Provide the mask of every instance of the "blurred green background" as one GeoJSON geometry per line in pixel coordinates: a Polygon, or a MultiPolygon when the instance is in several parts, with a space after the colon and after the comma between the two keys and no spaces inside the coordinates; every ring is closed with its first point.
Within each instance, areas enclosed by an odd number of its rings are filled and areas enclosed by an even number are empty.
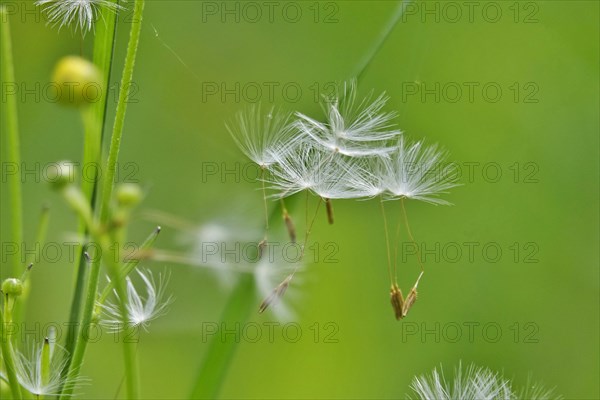
{"type": "MultiPolygon", "coordinates": [[[[420,298],[405,321],[395,322],[389,300],[382,221],[377,201],[335,201],[336,223],[329,227],[322,215],[313,230],[313,241],[337,244],[336,262],[309,265],[289,300],[303,334],[297,342],[286,339],[280,324],[270,344],[266,323],[276,321],[274,314],[252,314],[249,319],[262,327],[263,336],[256,344],[242,336],[221,393],[223,398],[399,398],[409,392],[410,379],[443,363],[448,376],[459,361],[491,367],[523,385],[530,374],[569,399],[599,399],[598,153],[599,33],[599,3],[595,1],[476,2],[471,16],[465,2],[428,2],[412,5],[360,79],[361,93],[386,91],[392,97],[387,108],[399,111],[399,125],[409,136],[443,144],[461,168],[463,184],[447,197],[455,206],[444,207],[409,201],[407,207],[415,239],[434,251],[426,257],[426,274],[419,289],[420,298]],[[332,344],[324,339],[335,327],[332,344]],[[474,243],[473,258],[468,255],[469,243],[474,243]]],[[[262,204],[256,184],[243,177],[206,175],[210,166],[233,168],[245,162],[223,125],[243,105],[256,100],[254,88],[261,87],[260,101],[319,116],[314,90],[352,76],[398,5],[393,1],[276,2],[271,17],[264,2],[148,1],[135,75],[137,102],[129,105],[121,154],[122,172],[131,173],[147,190],[147,197],[132,227],[132,239],[142,240],[154,224],[141,216],[144,210],[163,210],[198,226],[225,223],[240,231],[262,226],[262,204]],[[237,83],[239,100],[220,91],[221,84],[233,89],[237,83]],[[274,85],[272,100],[267,86],[274,85]]],[[[181,398],[189,395],[206,349],[206,324],[218,323],[232,286],[222,286],[212,270],[161,262],[147,266],[172,269],[170,288],[176,299],[169,314],[153,323],[141,338],[139,348],[143,395],[148,398],[181,398]]],[[[32,166],[64,159],[81,160],[81,123],[77,112],[29,95],[19,105],[23,161],[32,166]]],[[[36,16],[32,2],[19,3],[12,24],[17,81],[31,86],[48,83],[53,66],[61,56],[80,53],[80,38],[69,29],[54,30],[36,16]]],[[[35,267],[27,323],[64,323],[68,316],[73,267],[68,263],[43,260],[35,267]]],[[[122,379],[121,348],[107,335],[89,347],[83,373],[92,379],[81,398],[113,398],[122,379]]],[[[41,204],[51,204],[50,240],[62,243],[75,228],[75,219],[57,195],[30,176],[24,186],[26,239],[32,241],[41,204]]],[[[119,26],[114,78],[120,76],[132,6],[129,1],[119,26]]],[[[166,227],[156,247],[185,252],[180,231],[166,227]]],[[[400,285],[408,291],[418,269],[414,256],[401,266],[400,285]]],[[[2,179],[2,241],[9,241],[7,196],[2,179]]],[[[292,208],[296,220],[303,220],[304,210],[299,201],[292,208]]],[[[91,58],[91,33],[85,38],[84,55],[91,58]]],[[[396,223],[396,207],[387,203],[391,222],[396,223]]]]}

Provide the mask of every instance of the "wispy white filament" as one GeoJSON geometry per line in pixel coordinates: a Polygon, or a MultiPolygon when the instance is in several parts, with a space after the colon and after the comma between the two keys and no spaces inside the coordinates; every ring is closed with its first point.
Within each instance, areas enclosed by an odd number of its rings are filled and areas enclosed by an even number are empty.
{"type": "Polygon", "coordinates": [[[513,389],[510,381],[487,368],[477,367],[471,364],[464,372],[460,364],[455,371],[454,381],[448,382],[445,377],[442,370],[434,369],[431,374],[414,377],[411,386],[418,400],[545,400],[559,400],[561,397],[554,394],[553,390],[547,390],[541,386],[528,384],[528,389],[517,393],[513,389]]]}
{"type": "Polygon", "coordinates": [[[263,115],[260,105],[254,105],[238,113],[234,122],[226,125],[228,130],[238,146],[247,157],[262,168],[267,168],[272,165],[275,161],[276,150],[280,152],[284,150],[293,144],[293,139],[294,126],[290,123],[291,115],[271,108],[263,115]]]}
{"type": "MultiPolygon", "coordinates": [[[[172,301],[172,297],[166,297],[165,292],[166,285],[168,281],[168,276],[160,273],[156,281],[151,271],[144,271],[144,272],[137,270],[144,287],[145,295],[138,291],[130,278],[126,277],[127,293],[127,301],[126,306],[128,313],[129,321],[129,326],[140,326],[147,330],[149,323],[153,320],[165,314],[169,305],[172,301]]],[[[123,326],[123,317],[120,310],[119,303],[119,298],[115,290],[115,298],[113,302],[108,302],[102,305],[103,313],[101,320],[102,325],[106,326],[113,330],[120,330],[123,326]]]]}
{"type": "Polygon", "coordinates": [[[100,12],[103,7],[112,12],[115,12],[121,8],[116,1],[106,0],[37,0],[36,5],[43,7],[51,24],[60,28],[73,24],[83,33],[92,30],[93,25],[100,16],[100,12]]]}
{"type": "Polygon", "coordinates": [[[45,382],[43,378],[42,367],[42,356],[44,343],[39,344],[29,343],[23,352],[17,351],[15,359],[15,366],[17,378],[22,387],[34,395],[39,396],[55,396],[60,394],[62,388],[73,388],[85,380],[80,378],[74,380],[67,377],[63,373],[68,361],[68,352],[60,346],[55,344],[51,347],[49,374],[45,382]]]}

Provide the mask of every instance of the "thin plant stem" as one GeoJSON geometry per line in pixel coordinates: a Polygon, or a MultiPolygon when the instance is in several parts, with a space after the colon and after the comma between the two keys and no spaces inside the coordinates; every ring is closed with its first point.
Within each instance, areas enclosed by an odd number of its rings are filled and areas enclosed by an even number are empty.
{"type": "Polygon", "coordinates": [[[260,178],[262,185],[263,202],[265,209],[265,240],[267,239],[267,235],[269,231],[269,208],[267,205],[267,190],[265,187],[265,182],[264,178],[265,174],[265,168],[263,167],[260,171],[260,178]]]}
{"type": "MultiPolygon", "coordinates": [[[[134,8],[123,73],[121,80],[121,90],[119,94],[115,119],[106,168],[101,201],[100,220],[102,224],[107,224],[110,214],[110,205],[114,184],[114,180],[123,131],[126,111],[129,100],[131,86],[141,31],[143,10],[144,10],[145,0],[135,0],[134,8]]],[[[130,400],[139,398],[139,374],[134,344],[124,339],[123,344],[125,367],[125,375],[127,387],[127,396],[130,400]]],[[[113,264],[109,262],[112,278],[115,284],[115,289],[119,297],[119,305],[125,328],[129,326],[129,319],[127,307],[127,294],[124,284],[124,279],[120,275],[120,269],[118,264],[113,264]]],[[[98,271],[93,271],[95,275],[97,291],[98,271]]],[[[89,308],[94,308],[92,303],[89,308]]]]}
{"type": "Polygon", "coordinates": [[[222,322],[208,344],[208,348],[203,360],[190,398],[195,399],[217,399],[238,346],[238,340],[230,339],[230,335],[222,336],[222,327],[232,323],[244,324],[255,307],[254,302],[248,300],[254,298],[255,290],[253,274],[243,274],[238,279],[234,290],[228,299],[220,318],[222,322]]]}
{"type": "MultiPolygon", "coordinates": [[[[20,170],[21,163],[20,150],[20,144],[18,122],[17,100],[16,94],[7,96],[6,100],[2,102],[6,104],[5,112],[3,112],[3,119],[5,120],[7,132],[7,162],[20,170]]],[[[11,234],[12,240],[20,247],[23,241],[23,218],[22,195],[22,187],[21,176],[18,174],[10,174],[7,178],[7,186],[9,195],[8,199],[9,203],[11,223],[11,234]]],[[[2,82],[10,84],[16,82],[15,78],[10,28],[8,12],[5,7],[0,6],[0,20],[1,27],[0,52],[2,60],[0,63],[2,82]]],[[[6,276],[12,276],[19,273],[20,263],[19,256],[14,256],[12,264],[4,264],[7,271],[6,276]]]]}
{"type": "MultiPolygon", "coordinates": [[[[302,261],[305,253],[305,249],[311,232],[317,217],[320,206],[323,201],[323,197],[319,197],[319,200],[316,207],[315,212],[311,221],[309,225],[306,226],[305,236],[304,239],[299,258],[299,261],[302,261]]],[[[299,267],[298,263],[291,274],[291,276],[294,276],[297,271],[299,267]]]]}
{"type": "Polygon", "coordinates": [[[114,181],[121,142],[126,112],[129,101],[130,92],[141,30],[142,18],[145,0],[135,0],[134,9],[131,24],[130,34],[122,77],[120,87],[121,89],[119,94],[114,125],[110,145],[109,153],[105,171],[103,171],[104,177],[101,201],[101,215],[100,220],[104,223],[108,220],[110,211],[110,203],[114,186],[114,181]]]}
{"type": "Polygon", "coordinates": [[[407,7],[411,0],[401,0],[398,4],[391,17],[381,30],[379,35],[375,42],[371,46],[365,55],[363,60],[356,69],[354,75],[358,81],[362,77],[376,55],[380,50],[389,37],[391,33],[402,17],[407,7]]]}
{"type": "MultiPolygon", "coordinates": [[[[107,96],[110,80],[116,33],[116,13],[103,7],[100,14],[102,23],[97,25],[94,40],[93,61],[100,71],[102,78],[100,83],[101,88],[99,101],[88,107],[83,116],[85,133],[84,138],[84,160],[92,160],[97,163],[100,159],[101,147],[105,123],[106,123],[107,96]]],[[[85,288],[88,265],[82,256],[85,249],[81,248],[77,255],[75,262],[77,268],[74,293],[71,304],[69,321],[74,326],[80,319],[81,309],[85,288]]],[[[89,199],[92,210],[95,210],[95,202],[98,185],[98,179],[95,175],[92,183],[87,190],[84,182],[81,189],[89,199]]],[[[69,329],[67,333],[66,348],[70,358],[72,356],[77,336],[75,329],[69,329]]],[[[80,223],[79,234],[86,235],[80,223]]],[[[113,1],[118,4],[118,0],[113,1]]],[[[67,362],[70,364],[71,358],[67,362]]]]}
{"type": "MultiPolygon", "coordinates": [[[[116,115],[112,133],[108,158],[103,174],[104,180],[100,208],[100,223],[106,225],[110,216],[110,206],[118,157],[122,136],[125,117],[134,68],[140,36],[143,10],[146,0],[135,0],[129,38],[117,106],[116,115]]],[[[96,300],[100,273],[100,262],[95,260],[90,266],[90,273],[86,290],[85,303],[81,318],[82,323],[76,343],[68,375],[73,378],[77,376],[82,362],[87,344],[85,329],[92,321],[93,313],[96,300]]],[[[139,384],[135,354],[130,347],[131,343],[124,342],[125,371],[126,377],[128,398],[134,399],[139,397],[139,384]]],[[[120,304],[124,325],[127,326],[128,320],[127,310],[125,306],[127,300],[126,293],[120,278],[118,266],[110,264],[114,259],[109,260],[109,269],[113,274],[113,281],[116,277],[120,282],[115,282],[115,287],[120,299],[120,304]]],[[[62,398],[70,395],[73,390],[64,390],[62,398]]],[[[104,44],[113,42],[108,40],[104,44]]]]}
{"type": "MultiPolygon", "coordinates": [[[[101,120],[97,119],[96,108],[92,105],[81,110],[81,115],[84,127],[84,145],[82,167],[82,171],[89,171],[89,167],[95,171],[95,166],[99,165],[101,154],[101,120]]],[[[75,322],[78,320],[81,312],[82,298],[84,289],[87,266],[83,256],[85,249],[85,244],[77,245],[75,263],[76,267],[75,288],[70,310],[70,321],[75,322]]],[[[82,176],[81,187],[81,191],[93,212],[94,204],[94,196],[97,186],[97,174],[91,177],[87,176],[82,176]]],[[[73,329],[69,329],[66,340],[66,348],[69,353],[73,351],[74,342],[76,336],[73,329]]],[[[85,237],[87,233],[86,229],[87,223],[80,218],[77,232],[79,237],[85,237]]],[[[103,89],[107,88],[106,84],[103,89]]]]}
{"type": "MultiPolygon", "coordinates": [[[[44,247],[46,240],[49,222],[49,206],[44,205],[41,211],[36,230],[35,242],[38,247],[38,251],[32,254],[28,261],[28,265],[33,265],[34,262],[37,262],[41,255],[41,251],[44,247]]],[[[15,309],[13,311],[13,319],[16,321],[22,321],[22,316],[26,314],[27,308],[27,299],[29,298],[29,294],[31,290],[31,285],[30,280],[26,280],[22,278],[24,289],[22,294],[19,299],[20,301],[15,305],[15,309]]],[[[29,267],[24,274],[24,277],[28,275],[29,267]]]]}
{"type": "Polygon", "coordinates": [[[392,275],[391,261],[390,246],[388,228],[387,218],[385,213],[385,209],[383,199],[380,195],[380,205],[383,218],[385,235],[386,248],[387,252],[388,266],[388,271],[391,285],[394,285],[397,281],[396,270],[392,275]]]}
{"type": "Polygon", "coordinates": [[[421,257],[420,251],[418,246],[412,234],[409,223],[404,203],[403,197],[400,201],[402,213],[405,224],[405,225],[409,238],[415,247],[416,248],[417,256],[418,261],[421,268],[421,271],[424,272],[424,266],[421,257]]]}
{"type": "Polygon", "coordinates": [[[22,399],[21,390],[16,374],[14,355],[14,348],[13,348],[11,335],[9,329],[5,329],[12,324],[12,320],[9,300],[9,296],[4,296],[4,310],[0,312],[0,341],[1,339],[0,347],[2,351],[2,357],[4,361],[8,381],[12,394],[15,399],[22,399]]]}

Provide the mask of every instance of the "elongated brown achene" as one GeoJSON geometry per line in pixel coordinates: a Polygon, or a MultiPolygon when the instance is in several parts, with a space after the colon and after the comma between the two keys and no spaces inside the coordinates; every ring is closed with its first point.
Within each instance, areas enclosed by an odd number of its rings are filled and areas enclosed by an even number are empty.
{"type": "Polygon", "coordinates": [[[396,319],[399,320],[403,318],[404,316],[403,312],[405,301],[401,291],[397,284],[393,284],[390,291],[390,298],[392,306],[393,307],[396,319]]]}
{"type": "Polygon", "coordinates": [[[286,227],[287,228],[291,243],[296,243],[297,238],[296,229],[293,221],[287,210],[284,210],[284,212],[283,216],[286,227]]]}
{"type": "Polygon", "coordinates": [[[265,250],[267,246],[267,239],[265,238],[258,243],[258,260],[261,260],[263,256],[265,250]]]}
{"type": "Polygon", "coordinates": [[[331,200],[328,198],[325,199],[325,202],[328,220],[328,222],[331,226],[334,222],[334,215],[333,206],[331,200]]]}
{"type": "Polygon", "coordinates": [[[293,277],[294,276],[290,274],[270,293],[268,297],[263,300],[259,307],[259,313],[263,313],[269,306],[276,303],[285,293],[293,277]]]}

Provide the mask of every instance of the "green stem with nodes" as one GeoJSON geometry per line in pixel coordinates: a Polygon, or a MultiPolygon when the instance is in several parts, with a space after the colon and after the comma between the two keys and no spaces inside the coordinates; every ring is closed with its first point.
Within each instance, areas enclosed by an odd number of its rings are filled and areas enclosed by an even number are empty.
{"type": "MultiPolygon", "coordinates": [[[[93,61],[100,71],[102,78],[100,84],[101,88],[99,101],[82,111],[85,132],[84,139],[84,164],[100,161],[102,140],[106,118],[107,99],[115,40],[116,26],[116,13],[102,6],[100,13],[102,22],[96,26],[93,56],[93,61]]],[[[69,321],[73,326],[79,321],[85,286],[85,279],[88,266],[83,256],[84,248],[77,252],[75,263],[77,271],[74,295],[72,300],[69,321]]],[[[97,175],[89,183],[84,180],[82,184],[82,191],[89,200],[91,207],[95,210],[95,200],[98,184],[97,175]]],[[[67,334],[66,347],[68,354],[72,355],[76,339],[75,330],[70,329],[67,334]]],[[[81,221],[78,231],[80,235],[85,235],[84,225],[81,221]]],[[[118,4],[118,0],[113,1],[118,4]]]]}
{"type": "MultiPolygon", "coordinates": [[[[134,67],[141,30],[142,17],[145,0],[135,0],[129,39],[118,100],[115,120],[112,133],[108,158],[103,175],[104,179],[102,189],[100,208],[100,225],[107,228],[110,217],[110,206],[114,184],[116,168],[123,130],[126,110],[129,99],[134,67]]],[[[87,345],[85,330],[92,322],[97,295],[100,272],[100,260],[94,260],[90,267],[90,272],[87,284],[85,300],[78,337],[75,343],[73,355],[69,369],[68,376],[74,378],[78,375],[87,345]]],[[[124,342],[125,372],[127,385],[127,397],[133,399],[139,397],[139,385],[135,350],[130,343],[124,342]]],[[[119,300],[124,326],[128,325],[128,318],[126,306],[127,296],[119,270],[119,266],[112,263],[115,259],[113,254],[112,260],[107,260],[111,278],[115,283],[115,288],[119,296],[119,300]]],[[[63,391],[62,398],[66,397],[71,394],[73,390],[68,389],[63,391]]],[[[103,254],[111,256],[110,245],[108,251],[103,254]]],[[[105,45],[113,41],[105,39],[105,45]]]]}
{"type": "MultiPolygon", "coordinates": [[[[111,280],[111,284],[117,294],[119,309],[126,335],[129,329],[131,329],[127,306],[127,293],[124,283],[123,271],[130,271],[138,261],[131,261],[124,267],[120,261],[117,247],[111,245],[114,241],[114,237],[92,218],[91,209],[80,189],[72,184],[62,189],[63,197],[80,218],[87,223],[86,228],[90,233],[92,238],[100,247],[101,253],[105,255],[102,259],[106,265],[111,280]]],[[[91,312],[84,313],[82,325],[79,330],[77,344],[71,365],[67,376],[73,379],[77,376],[82,359],[85,346],[79,344],[87,341],[86,329],[95,322],[94,310],[97,298],[97,290],[87,292],[86,303],[86,308],[91,305],[91,312]]],[[[123,343],[128,398],[134,399],[139,397],[139,386],[135,344],[125,339],[123,343]]],[[[99,271],[99,254],[92,258],[92,266],[96,266],[99,271]]],[[[146,247],[150,245],[156,237],[156,232],[145,243],[146,247]]],[[[70,396],[72,388],[65,388],[62,397],[70,396]]]]}
{"type": "Polygon", "coordinates": [[[3,311],[0,312],[0,341],[1,339],[0,347],[2,351],[2,355],[6,369],[6,373],[9,385],[14,398],[17,399],[21,399],[21,389],[16,375],[14,351],[11,335],[12,329],[12,318],[11,307],[8,295],[4,295],[3,311]]]}
{"type": "MultiPolygon", "coordinates": [[[[16,94],[7,96],[5,103],[7,107],[3,113],[3,118],[6,122],[7,136],[7,159],[8,163],[20,168],[20,145],[18,123],[17,101],[16,94]]],[[[12,174],[6,178],[9,195],[9,204],[11,219],[11,232],[12,240],[20,245],[23,241],[23,233],[22,184],[20,174],[12,174]]],[[[12,54],[12,46],[8,13],[4,6],[0,6],[0,22],[1,26],[0,51],[2,61],[0,66],[1,70],[2,82],[11,83],[16,82],[15,78],[12,54]]],[[[20,266],[20,261],[18,255],[13,259],[13,264],[6,267],[7,271],[6,275],[10,277],[18,273],[20,266]]]]}

